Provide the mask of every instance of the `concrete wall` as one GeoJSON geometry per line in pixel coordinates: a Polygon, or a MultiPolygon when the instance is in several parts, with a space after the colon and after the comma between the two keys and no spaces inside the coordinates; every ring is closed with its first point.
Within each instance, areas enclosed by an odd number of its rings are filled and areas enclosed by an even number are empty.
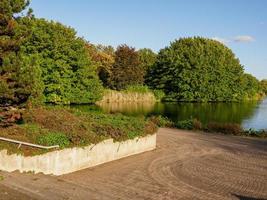
{"type": "Polygon", "coordinates": [[[61,175],[87,168],[111,161],[132,155],[155,149],[156,147],[156,134],[150,135],[140,138],[136,138],[132,140],[128,140],[123,142],[115,142],[111,139],[104,141],[95,145],[91,145],[83,148],[75,148],[65,149],[47,153],[46,154],[30,157],[26,157],[19,155],[14,154],[12,155],[8,155],[6,150],[2,150],[0,153],[0,170],[5,171],[11,172],[17,170],[21,172],[32,172],[37,173],[41,172],[45,174],[61,175]]]}

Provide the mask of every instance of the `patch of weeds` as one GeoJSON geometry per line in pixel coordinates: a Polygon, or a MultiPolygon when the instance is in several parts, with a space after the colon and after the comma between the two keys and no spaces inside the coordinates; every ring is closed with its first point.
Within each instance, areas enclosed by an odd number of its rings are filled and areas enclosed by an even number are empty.
{"type": "Polygon", "coordinates": [[[158,127],[174,127],[174,123],[166,117],[164,117],[160,115],[158,116],[153,116],[149,118],[149,120],[156,124],[158,127]]]}
{"type": "MultiPolygon", "coordinates": [[[[58,145],[62,148],[78,146],[82,147],[91,144],[96,144],[106,139],[112,138],[116,141],[121,141],[155,133],[158,127],[150,120],[143,117],[132,117],[119,114],[105,114],[97,110],[83,111],[74,108],[56,107],[48,106],[50,107],[40,107],[27,110],[23,114],[23,120],[24,124],[19,125],[17,124],[11,127],[5,128],[0,128],[0,136],[27,142],[48,146],[58,145]]],[[[21,146],[18,150],[17,145],[10,143],[4,143],[0,141],[0,149],[7,149],[9,153],[21,153],[26,156],[36,155],[48,152],[49,151],[25,146],[21,146]]]]}
{"type": "Polygon", "coordinates": [[[52,133],[43,134],[39,136],[38,135],[37,142],[38,144],[48,146],[59,145],[61,149],[62,148],[67,147],[70,145],[70,142],[68,138],[65,134],[57,132],[50,132],[52,133]]]}
{"type": "Polygon", "coordinates": [[[202,124],[199,120],[195,119],[188,119],[190,120],[186,120],[178,121],[179,122],[175,123],[175,127],[180,129],[193,130],[201,130],[202,128],[202,124]]]}
{"type": "Polygon", "coordinates": [[[247,129],[249,130],[245,130],[244,133],[246,136],[257,137],[263,138],[267,138],[267,130],[261,130],[247,129]]]}
{"type": "Polygon", "coordinates": [[[242,126],[241,128],[240,124],[230,123],[221,123],[215,122],[211,122],[207,124],[206,129],[209,132],[216,132],[226,134],[238,135],[242,135],[243,131],[242,126]]]}

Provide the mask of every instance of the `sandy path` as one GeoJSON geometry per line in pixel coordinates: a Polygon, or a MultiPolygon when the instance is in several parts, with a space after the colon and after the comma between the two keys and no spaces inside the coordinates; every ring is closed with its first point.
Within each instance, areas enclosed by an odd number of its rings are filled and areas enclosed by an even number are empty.
{"type": "Polygon", "coordinates": [[[116,161],[93,168],[58,177],[39,175],[0,172],[0,175],[4,176],[4,180],[0,182],[0,200],[13,199],[28,200],[29,198],[46,200],[67,199],[83,200],[94,199],[201,199],[267,199],[267,140],[261,140],[218,135],[202,134],[170,129],[160,129],[158,136],[158,142],[156,150],[116,161]]]}

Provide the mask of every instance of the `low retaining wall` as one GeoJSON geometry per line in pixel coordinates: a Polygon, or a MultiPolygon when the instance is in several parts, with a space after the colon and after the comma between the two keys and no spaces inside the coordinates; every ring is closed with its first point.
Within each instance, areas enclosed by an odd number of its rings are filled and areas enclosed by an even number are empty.
{"type": "Polygon", "coordinates": [[[145,137],[139,138],[134,139],[121,142],[114,142],[111,138],[95,145],[91,145],[83,148],[80,147],[60,150],[48,153],[41,155],[30,157],[25,157],[21,155],[15,155],[17,154],[9,155],[7,154],[7,150],[2,150],[0,153],[0,170],[10,172],[18,170],[21,172],[29,172],[59,175],[65,174],[87,168],[118,159],[132,155],[155,149],[156,147],[156,134],[152,135],[149,135],[145,137]]]}

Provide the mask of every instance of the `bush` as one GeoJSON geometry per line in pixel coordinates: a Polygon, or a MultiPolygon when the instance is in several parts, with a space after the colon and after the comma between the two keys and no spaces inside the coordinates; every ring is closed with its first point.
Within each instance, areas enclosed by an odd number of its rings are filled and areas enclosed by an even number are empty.
{"type": "Polygon", "coordinates": [[[267,138],[267,130],[260,130],[248,129],[250,130],[245,130],[244,133],[246,136],[256,137],[267,138]]]}
{"type": "Polygon", "coordinates": [[[153,90],[153,93],[157,101],[160,101],[164,98],[165,94],[162,90],[153,90]]]}
{"type": "Polygon", "coordinates": [[[146,93],[150,92],[150,88],[149,90],[148,86],[140,85],[129,85],[131,86],[127,86],[125,90],[127,92],[133,92],[142,93],[146,93]]]}
{"type": "Polygon", "coordinates": [[[202,128],[202,124],[199,120],[195,119],[190,119],[188,120],[178,121],[175,125],[176,128],[190,130],[201,130],[202,128]]]}
{"type": "Polygon", "coordinates": [[[174,123],[166,117],[164,117],[160,115],[158,116],[153,116],[148,119],[151,121],[159,127],[173,127],[174,125],[174,123]]]}
{"type": "Polygon", "coordinates": [[[41,145],[51,146],[55,145],[59,145],[61,149],[62,148],[66,147],[70,145],[70,142],[68,138],[65,134],[57,132],[53,132],[45,134],[39,136],[37,139],[37,143],[41,145]]]}
{"type": "Polygon", "coordinates": [[[243,130],[241,126],[239,125],[241,124],[231,123],[223,123],[211,122],[207,124],[207,131],[212,132],[217,132],[221,133],[226,134],[241,135],[243,132],[243,130]]]}

